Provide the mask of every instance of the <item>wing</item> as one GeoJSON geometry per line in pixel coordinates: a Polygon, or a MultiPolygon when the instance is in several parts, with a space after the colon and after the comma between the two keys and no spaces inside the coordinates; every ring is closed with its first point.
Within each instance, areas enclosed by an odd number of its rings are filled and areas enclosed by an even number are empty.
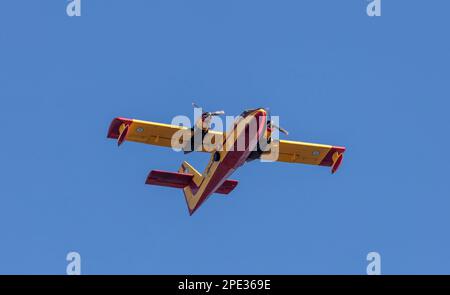
{"type": "MultiPolygon", "coordinates": [[[[119,145],[126,141],[130,141],[166,147],[172,147],[172,138],[177,132],[186,133],[186,138],[190,138],[192,129],[175,125],[144,121],[133,119],[121,118],[119,117],[114,119],[111,123],[108,132],[107,138],[117,139],[119,145]]],[[[215,138],[223,138],[223,134],[220,132],[210,130],[205,137],[204,144],[205,148],[201,151],[210,151],[215,142],[215,138]]]]}
{"type": "Polygon", "coordinates": [[[341,164],[345,150],[345,147],[334,146],[294,141],[278,140],[280,141],[272,141],[272,150],[276,152],[278,149],[278,158],[269,156],[268,154],[263,154],[261,159],[266,160],[274,160],[282,162],[297,163],[332,167],[332,173],[335,173],[341,164]]]}

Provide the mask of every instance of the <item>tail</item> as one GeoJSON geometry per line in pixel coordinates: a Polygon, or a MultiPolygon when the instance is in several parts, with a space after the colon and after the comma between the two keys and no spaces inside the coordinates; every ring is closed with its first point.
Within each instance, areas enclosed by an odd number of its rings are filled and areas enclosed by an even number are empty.
{"type": "MultiPolygon", "coordinates": [[[[202,174],[197,171],[194,167],[185,161],[184,160],[178,172],[172,172],[156,170],[152,170],[147,177],[146,184],[178,188],[182,189],[184,194],[190,215],[192,215],[196,208],[199,202],[199,195],[196,194],[204,178],[202,174]]],[[[220,194],[228,194],[237,186],[238,182],[234,180],[227,180],[214,192],[220,194]]]]}
{"type": "Polygon", "coordinates": [[[196,194],[202,182],[204,177],[191,165],[188,162],[184,161],[179,169],[179,173],[189,173],[193,175],[191,182],[183,188],[183,191],[190,215],[192,215],[200,200],[199,196],[196,194]]]}

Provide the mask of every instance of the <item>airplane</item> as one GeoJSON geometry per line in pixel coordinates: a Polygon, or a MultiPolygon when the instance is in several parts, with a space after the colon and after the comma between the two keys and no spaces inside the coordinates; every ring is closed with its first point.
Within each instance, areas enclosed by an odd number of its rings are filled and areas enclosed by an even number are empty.
{"type": "Polygon", "coordinates": [[[273,139],[272,134],[273,130],[288,134],[286,130],[272,123],[270,113],[267,108],[257,108],[244,111],[234,122],[232,130],[224,132],[209,129],[212,117],[223,115],[225,111],[209,112],[204,112],[191,129],[183,126],[138,120],[119,117],[113,119],[109,127],[107,138],[116,139],[119,147],[124,141],[129,141],[165,147],[174,147],[173,137],[177,134],[184,134],[188,140],[177,147],[187,153],[193,150],[211,153],[210,160],[202,174],[185,160],[177,172],[173,172],[158,170],[153,170],[147,175],[146,184],[177,188],[184,190],[183,191],[190,216],[214,193],[226,195],[233,192],[239,181],[228,179],[234,171],[245,163],[258,159],[264,160],[315,165],[331,167],[331,174],[335,173],[342,163],[345,147],[293,141],[273,139]],[[201,136],[200,146],[192,144],[195,136],[201,136]],[[269,152],[267,146],[276,151],[275,159],[269,152]],[[253,122],[256,122],[256,128],[250,128],[253,122]],[[268,143],[263,150],[261,143],[268,143]],[[232,147],[224,150],[224,146],[232,147]],[[241,148],[237,148],[239,143],[241,148]]]}

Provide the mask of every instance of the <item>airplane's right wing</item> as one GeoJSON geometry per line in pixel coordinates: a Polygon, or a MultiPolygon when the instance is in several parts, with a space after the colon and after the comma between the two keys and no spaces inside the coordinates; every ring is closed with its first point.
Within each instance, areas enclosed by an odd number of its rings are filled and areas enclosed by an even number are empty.
{"type": "MultiPolygon", "coordinates": [[[[345,150],[345,147],[334,146],[294,141],[278,140],[280,141],[274,140],[271,144],[274,151],[278,150],[278,158],[275,159],[276,161],[293,163],[297,163],[332,167],[332,173],[335,173],[338,169],[342,161],[345,150]]],[[[261,159],[271,160],[268,154],[263,154],[261,159]]]]}

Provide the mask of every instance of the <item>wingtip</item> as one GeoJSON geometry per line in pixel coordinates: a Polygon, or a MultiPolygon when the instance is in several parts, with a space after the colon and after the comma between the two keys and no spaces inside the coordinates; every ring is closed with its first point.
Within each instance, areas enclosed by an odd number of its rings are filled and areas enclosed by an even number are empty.
{"type": "MultiPolygon", "coordinates": [[[[129,130],[129,124],[127,124],[123,126],[125,127],[120,127],[119,130],[120,133],[117,139],[117,143],[118,147],[124,142],[129,130]],[[120,130],[121,129],[123,130],[120,130]]],[[[123,124],[125,124],[124,122],[123,124]]]]}
{"type": "Polygon", "coordinates": [[[120,135],[120,126],[123,124],[129,125],[132,123],[133,119],[131,119],[120,117],[115,117],[110,124],[107,135],[107,138],[114,139],[118,139],[120,135]]]}
{"type": "Polygon", "coordinates": [[[334,174],[336,173],[340,166],[342,162],[343,158],[343,154],[341,153],[339,153],[332,166],[331,173],[334,174]]]}

